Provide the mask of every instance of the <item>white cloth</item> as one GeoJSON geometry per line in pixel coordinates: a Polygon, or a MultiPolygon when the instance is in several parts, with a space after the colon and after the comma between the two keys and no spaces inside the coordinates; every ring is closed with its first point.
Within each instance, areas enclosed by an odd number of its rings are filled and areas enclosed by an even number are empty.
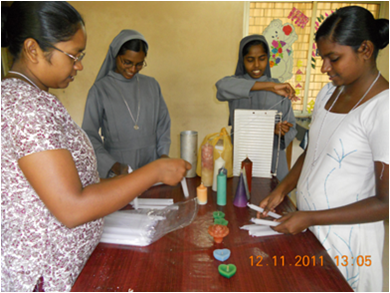
{"type": "MultiPolygon", "coordinates": [[[[359,106],[348,114],[341,114],[328,112],[323,108],[336,88],[331,84],[327,84],[320,92],[317,98],[309,134],[309,146],[297,188],[297,204],[299,210],[324,210],[347,205],[375,195],[375,184],[374,161],[389,163],[389,90],[384,91],[365,103],[359,106]],[[312,166],[314,158],[316,162],[312,166]]],[[[310,228],[336,263],[335,257],[339,256],[339,268],[351,287],[356,291],[382,291],[382,255],[384,239],[384,230],[383,221],[371,223],[350,225],[315,226],[310,228]],[[348,258],[348,265],[345,266],[344,258],[348,258]]]]}

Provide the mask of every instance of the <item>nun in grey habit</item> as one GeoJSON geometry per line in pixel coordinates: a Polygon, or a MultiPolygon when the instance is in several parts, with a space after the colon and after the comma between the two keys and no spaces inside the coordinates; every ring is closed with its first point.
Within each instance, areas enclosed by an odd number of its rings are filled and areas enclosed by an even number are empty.
{"type": "MultiPolygon", "coordinates": [[[[232,125],[232,132],[234,135],[234,113],[235,109],[276,110],[283,113],[282,117],[282,121],[287,121],[293,125],[286,134],[282,136],[280,148],[279,161],[277,171],[277,177],[280,181],[288,174],[288,168],[285,149],[292,141],[297,134],[295,118],[290,100],[282,96],[276,94],[270,91],[253,91],[251,90],[256,82],[269,82],[280,83],[277,79],[271,78],[271,74],[269,60],[263,75],[257,79],[253,79],[246,71],[244,63],[243,49],[246,44],[253,41],[258,40],[264,43],[267,50],[268,60],[270,56],[268,43],[262,35],[251,35],[242,39],[240,43],[238,62],[234,76],[224,77],[216,83],[217,91],[217,99],[220,101],[227,101],[229,104],[229,110],[230,114],[229,121],[229,125],[232,125]]],[[[278,148],[278,135],[274,135],[272,166],[271,173],[275,172],[278,148]]]]}
{"type": "Polygon", "coordinates": [[[135,170],[159,158],[163,155],[168,155],[170,146],[170,116],[158,82],[153,78],[137,73],[131,79],[127,79],[120,73],[115,72],[117,55],[123,44],[131,40],[139,39],[145,42],[147,51],[148,45],[143,35],[133,30],[123,30],[114,39],[110,45],[109,50],[95,81],[89,92],[86,103],[82,127],[89,137],[96,153],[99,174],[101,178],[107,178],[112,166],[117,162],[128,165],[135,170]]]}

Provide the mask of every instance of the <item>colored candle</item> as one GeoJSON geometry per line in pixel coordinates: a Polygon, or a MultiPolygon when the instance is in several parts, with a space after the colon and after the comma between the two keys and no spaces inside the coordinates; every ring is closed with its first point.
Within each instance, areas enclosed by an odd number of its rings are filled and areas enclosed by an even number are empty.
{"type": "Polygon", "coordinates": [[[215,258],[216,259],[222,262],[227,260],[230,256],[231,255],[231,251],[230,250],[225,248],[226,249],[217,249],[213,251],[213,255],[215,258]]]}
{"type": "Polygon", "coordinates": [[[225,265],[226,264],[222,264],[218,266],[218,270],[221,275],[227,278],[229,278],[233,276],[236,273],[237,269],[235,265],[231,264],[225,265]]]}
{"type": "Polygon", "coordinates": [[[242,161],[241,165],[241,169],[244,168],[246,168],[245,169],[247,180],[249,192],[251,192],[251,188],[252,174],[252,167],[253,165],[251,160],[247,157],[246,159],[242,161]]]}
{"type": "Polygon", "coordinates": [[[225,206],[226,204],[226,197],[227,181],[227,177],[222,168],[220,171],[220,172],[217,177],[217,205],[221,206],[225,206]]]}
{"type": "Polygon", "coordinates": [[[214,224],[217,225],[222,225],[226,226],[228,225],[228,221],[223,218],[216,218],[218,219],[214,219],[214,224]]]}
{"type": "Polygon", "coordinates": [[[224,213],[220,211],[215,211],[214,213],[213,211],[213,215],[214,219],[224,218],[225,217],[225,213],[224,213]]]}
{"type": "Polygon", "coordinates": [[[211,225],[208,230],[208,233],[213,237],[215,242],[217,243],[221,243],[223,240],[223,238],[229,234],[229,229],[227,226],[217,224],[211,225]]]}
{"type": "Polygon", "coordinates": [[[213,147],[211,144],[207,143],[201,147],[201,164],[202,168],[201,179],[204,185],[204,186],[208,187],[212,186],[213,182],[214,158],[213,160],[213,147]]]}
{"type": "Polygon", "coordinates": [[[203,181],[197,188],[197,197],[198,203],[199,205],[203,205],[207,204],[207,188],[203,185],[203,181]]]}
{"type": "Polygon", "coordinates": [[[217,191],[218,186],[217,182],[217,178],[219,173],[219,170],[224,167],[225,167],[225,160],[221,157],[219,157],[214,163],[214,169],[213,182],[212,189],[213,191],[217,191]]]}
{"type": "Polygon", "coordinates": [[[245,190],[244,182],[243,173],[241,173],[238,184],[235,197],[233,201],[233,205],[237,207],[246,207],[247,205],[247,198],[245,190]]]}

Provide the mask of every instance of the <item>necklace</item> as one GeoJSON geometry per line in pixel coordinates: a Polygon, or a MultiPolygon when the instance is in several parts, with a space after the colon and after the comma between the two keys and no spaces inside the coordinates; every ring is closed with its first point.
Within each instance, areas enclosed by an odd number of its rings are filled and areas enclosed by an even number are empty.
{"type": "Polygon", "coordinates": [[[26,80],[30,82],[30,84],[34,86],[36,88],[40,90],[40,88],[26,76],[21,73],[14,71],[9,71],[9,73],[10,73],[21,76],[26,79],[26,80]]]}
{"type": "MultiPolygon", "coordinates": [[[[319,140],[319,136],[318,135],[317,139],[314,152],[312,167],[315,165],[318,160],[320,156],[326,148],[329,143],[331,138],[342,123],[349,113],[351,113],[363,100],[370,91],[380,77],[380,71],[378,71],[378,75],[365,93],[362,97],[354,106],[342,119],[338,124],[332,133],[329,137],[326,144],[320,154],[316,157],[318,149],[319,140]]],[[[340,90],[337,96],[328,110],[325,114],[320,127],[319,133],[322,133],[322,129],[327,116],[337,101],[344,89],[344,85],[340,90]]]]}
{"type": "Polygon", "coordinates": [[[118,89],[120,93],[121,97],[125,104],[132,119],[134,123],[134,128],[135,130],[139,130],[138,122],[140,110],[140,99],[138,98],[140,95],[140,93],[139,78],[137,74],[137,87],[138,93],[136,98],[137,100],[138,106],[137,117],[135,120],[134,118],[130,108],[124,97],[120,88],[116,80],[114,78],[115,83],[118,85],[118,89]]]}

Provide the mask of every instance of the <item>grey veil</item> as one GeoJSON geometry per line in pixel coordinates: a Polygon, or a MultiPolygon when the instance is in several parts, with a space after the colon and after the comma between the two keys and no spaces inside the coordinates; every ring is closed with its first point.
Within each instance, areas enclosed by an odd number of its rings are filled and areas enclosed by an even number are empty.
{"type": "Polygon", "coordinates": [[[148,44],[144,36],[137,31],[133,30],[122,30],[113,40],[110,45],[108,52],[96,78],[95,83],[107,75],[110,71],[115,69],[116,67],[115,59],[122,45],[128,41],[135,39],[143,40],[146,44],[146,49],[148,49],[148,44]]]}
{"type": "MultiPolygon", "coordinates": [[[[251,35],[242,39],[240,43],[237,66],[235,73],[236,76],[241,75],[245,75],[246,73],[244,62],[243,49],[249,42],[257,40],[262,42],[265,43],[266,47],[267,54],[269,59],[270,56],[269,51],[269,47],[267,42],[264,36],[260,35],[251,35]]],[[[270,69],[269,60],[266,69],[264,73],[267,77],[271,78],[271,73],[270,69]]]]}

